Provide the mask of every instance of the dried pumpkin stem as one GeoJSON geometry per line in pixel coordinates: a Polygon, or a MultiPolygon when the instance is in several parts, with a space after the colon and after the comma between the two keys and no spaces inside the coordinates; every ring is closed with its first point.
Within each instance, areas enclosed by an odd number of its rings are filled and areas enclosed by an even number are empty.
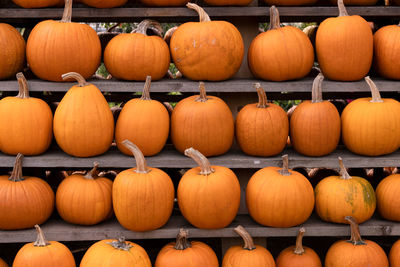
{"type": "Polygon", "coordinates": [[[347,241],[352,244],[355,245],[366,245],[366,243],[362,240],[359,229],[359,226],[355,219],[351,216],[347,216],[346,215],[345,220],[349,222],[351,229],[351,239],[347,241]]]}
{"type": "Polygon", "coordinates": [[[87,85],[88,84],[83,76],[78,73],[74,72],[70,72],[65,74],[64,75],[63,73],[62,78],[64,81],[70,79],[74,79],[78,82],[78,86],[81,87],[83,87],[87,85]]]}
{"type": "Polygon", "coordinates": [[[125,147],[131,151],[136,161],[136,168],[135,172],[140,173],[146,173],[150,172],[150,170],[147,166],[145,158],[143,154],[139,148],[129,140],[125,140],[121,142],[125,147]]]}
{"type": "Polygon", "coordinates": [[[244,243],[243,249],[249,250],[253,250],[257,248],[256,247],[254,244],[254,242],[251,236],[245,229],[243,226],[240,225],[235,228],[234,229],[235,232],[243,239],[244,243]]]}
{"type": "Polygon", "coordinates": [[[174,247],[177,250],[184,250],[191,247],[191,243],[188,240],[189,231],[182,228],[181,228],[178,234],[176,239],[176,243],[174,247]]]}
{"type": "Polygon", "coordinates": [[[147,76],[146,79],[145,84],[143,89],[141,98],[139,99],[144,100],[151,100],[150,95],[151,80],[151,76],[147,76]]]}
{"type": "Polygon", "coordinates": [[[190,9],[194,10],[198,13],[199,17],[199,21],[202,22],[206,22],[211,21],[210,17],[209,16],[202,7],[198,6],[197,4],[191,3],[187,3],[186,7],[187,6],[190,9]]]}
{"type": "Polygon", "coordinates": [[[276,6],[271,6],[270,9],[270,21],[269,30],[278,29],[280,28],[280,17],[278,9],[277,10],[276,6]]]}
{"type": "Polygon", "coordinates": [[[208,175],[214,172],[214,170],[211,166],[209,161],[202,153],[195,149],[191,147],[191,148],[186,149],[184,152],[185,155],[193,159],[199,166],[201,170],[200,174],[203,175],[208,175]]]}
{"type": "Polygon", "coordinates": [[[370,102],[374,103],[383,102],[382,98],[381,97],[380,93],[375,83],[371,80],[369,76],[365,77],[365,80],[370,88],[370,89],[372,96],[372,100],[370,102]]]}
{"type": "Polygon", "coordinates": [[[174,33],[178,28],[178,26],[174,26],[174,27],[169,29],[165,34],[164,36],[164,40],[168,45],[170,42],[170,38],[171,40],[172,36],[174,33]]]}
{"type": "Polygon", "coordinates": [[[65,0],[65,5],[63,15],[61,21],[62,22],[69,23],[71,22],[72,14],[72,8],[73,0],[65,0]]]}
{"type": "Polygon", "coordinates": [[[337,0],[338,7],[339,11],[339,17],[344,16],[349,16],[349,15],[344,4],[343,0],[337,0]]]}
{"type": "Polygon", "coordinates": [[[324,77],[322,73],[319,73],[317,77],[314,80],[312,88],[312,103],[318,103],[323,102],[322,95],[322,83],[324,79],[324,77]]]}
{"type": "Polygon", "coordinates": [[[16,74],[16,77],[18,81],[19,87],[19,92],[17,96],[17,97],[22,99],[26,99],[30,97],[29,94],[29,89],[26,78],[25,77],[22,72],[20,72],[16,74]]]}
{"type": "Polygon", "coordinates": [[[302,226],[299,230],[296,240],[296,245],[294,250],[294,254],[299,255],[305,254],[304,253],[305,251],[302,244],[303,237],[305,233],[305,228],[303,227],[302,226]]]}
{"type": "Polygon", "coordinates": [[[343,163],[343,159],[340,157],[338,157],[340,169],[340,175],[341,179],[348,180],[348,179],[352,179],[352,178],[347,171],[343,163]]]}
{"type": "Polygon", "coordinates": [[[258,101],[257,108],[264,108],[268,107],[267,101],[267,97],[265,92],[263,88],[262,89],[260,83],[255,83],[254,86],[256,88],[258,96],[258,101]]]}
{"type": "Polygon", "coordinates": [[[37,224],[34,226],[37,232],[37,238],[35,242],[34,241],[34,246],[37,247],[44,247],[50,245],[50,242],[48,242],[41,228],[37,224]]]}
{"type": "Polygon", "coordinates": [[[197,102],[206,102],[208,99],[207,98],[205,86],[204,82],[199,82],[199,89],[200,93],[199,97],[194,100],[197,102]]]}
{"type": "Polygon", "coordinates": [[[88,172],[87,173],[84,177],[84,178],[92,180],[98,177],[98,172],[99,174],[98,168],[99,164],[98,162],[94,162],[93,164],[93,168],[88,172]]]}
{"type": "Polygon", "coordinates": [[[136,29],[133,30],[132,33],[140,33],[146,35],[147,35],[147,30],[150,29],[158,36],[162,38],[163,36],[163,31],[162,27],[160,23],[154,20],[142,20],[144,21],[140,22],[136,29]]]}
{"type": "Polygon", "coordinates": [[[133,246],[127,242],[125,241],[125,237],[120,237],[119,239],[111,242],[106,243],[110,245],[114,248],[120,250],[129,251],[133,246]]]}
{"type": "Polygon", "coordinates": [[[15,182],[22,181],[24,180],[22,172],[22,161],[24,157],[23,154],[19,153],[18,153],[16,157],[14,165],[13,170],[9,178],[9,180],[15,182]]]}
{"type": "Polygon", "coordinates": [[[289,164],[288,155],[286,154],[282,156],[283,164],[281,171],[280,169],[279,172],[280,174],[284,176],[289,176],[292,174],[289,171],[289,164]]]}

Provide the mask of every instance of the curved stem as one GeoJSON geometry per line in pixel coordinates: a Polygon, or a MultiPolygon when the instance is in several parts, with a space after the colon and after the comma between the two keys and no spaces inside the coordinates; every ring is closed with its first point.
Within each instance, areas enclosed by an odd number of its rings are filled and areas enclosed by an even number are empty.
{"type": "Polygon", "coordinates": [[[65,22],[67,23],[71,22],[72,12],[72,8],[73,0],[65,0],[65,5],[63,15],[61,21],[61,22],[65,22]]]}
{"type": "Polygon", "coordinates": [[[199,89],[200,93],[199,97],[194,100],[197,102],[206,102],[208,99],[207,98],[205,86],[204,82],[199,82],[199,89]]]}
{"type": "Polygon", "coordinates": [[[383,102],[383,100],[381,98],[380,93],[375,83],[371,80],[369,76],[365,77],[365,80],[370,88],[370,89],[372,96],[372,100],[370,102],[374,103],[383,102]]]}
{"type": "Polygon", "coordinates": [[[188,240],[189,231],[182,228],[181,228],[178,234],[176,239],[176,243],[174,247],[177,250],[184,250],[191,247],[191,243],[188,240]]]}
{"type": "Polygon", "coordinates": [[[319,73],[317,77],[314,80],[312,88],[312,103],[318,103],[323,102],[322,95],[322,83],[324,79],[324,75],[321,73],[319,73]]]}
{"type": "Polygon", "coordinates": [[[116,24],[107,29],[107,31],[105,32],[110,33],[115,29],[120,26],[121,26],[121,23],[116,23],[116,24]]]}
{"type": "Polygon", "coordinates": [[[37,247],[44,247],[50,245],[50,244],[45,237],[43,232],[41,228],[37,224],[34,226],[37,232],[37,238],[35,242],[34,241],[34,246],[37,247]]]}
{"type": "Polygon", "coordinates": [[[258,96],[258,101],[257,108],[264,108],[268,107],[267,101],[267,97],[265,92],[263,88],[262,89],[260,83],[255,83],[254,86],[256,88],[258,96]]]}
{"type": "Polygon", "coordinates": [[[347,171],[343,163],[343,159],[340,157],[338,157],[340,169],[339,174],[340,172],[340,178],[346,180],[352,179],[352,178],[347,171]]]}
{"type": "Polygon", "coordinates": [[[151,80],[151,76],[147,76],[146,79],[145,84],[143,89],[141,98],[139,99],[144,100],[151,100],[150,95],[151,80]]]}
{"type": "Polygon", "coordinates": [[[111,245],[114,248],[120,250],[129,251],[133,246],[127,242],[125,241],[125,237],[120,237],[119,239],[111,242],[107,242],[107,244],[111,245]]]}
{"type": "Polygon", "coordinates": [[[280,169],[279,172],[280,174],[284,176],[289,176],[292,174],[289,171],[289,163],[288,156],[287,154],[282,156],[283,164],[281,171],[280,169]]]}
{"type": "Polygon", "coordinates": [[[276,6],[271,6],[270,9],[270,21],[269,30],[278,29],[280,28],[280,17],[278,9],[277,10],[276,6]]]}
{"type": "Polygon", "coordinates": [[[84,177],[84,178],[92,180],[98,177],[98,173],[99,173],[98,169],[99,163],[97,162],[95,162],[93,163],[94,167],[88,172],[87,172],[85,176],[84,177]]]}
{"type": "Polygon", "coordinates": [[[349,16],[349,15],[344,4],[343,0],[337,0],[337,2],[339,10],[339,17],[344,16],[349,16]]]}
{"type": "Polygon", "coordinates": [[[22,172],[22,161],[24,157],[23,154],[19,153],[18,153],[16,157],[14,165],[13,170],[9,178],[9,180],[15,182],[22,181],[24,180],[22,172]]]}
{"type": "Polygon", "coordinates": [[[174,33],[178,28],[178,26],[174,26],[174,27],[169,29],[165,34],[164,36],[164,40],[168,45],[170,42],[170,38],[171,40],[172,36],[174,33]]]}
{"type": "Polygon", "coordinates": [[[294,250],[294,254],[299,255],[305,254],[304,253],[305,251],[302,244],[303,237],[305,233],[305,228],[303,227],[302,226],[299,230],[299,232],[296,239],[296,245],[294,250]]]}
{"type": "Polygon", "coordinates": [[[209,161],[202,153],[195,149],[191,147],[192,148],[189,148],[184,151],[184,155],[185,155],[193,159],[199,166],[201,170],[200,174],[203,175],[208,175],[214,172],[214,170],[211,166],[209,161]]]}
{"type": "Polygon", "coordinates": [[[243,239],[244,243],[243,249],[249,250],[253,250],[257,248],[256,247],[254,244],[254,242],[251,236],[245,229],[245,228],[240,225],[235,228],[234,229],[235,232],[243,239]]]}
{"type": "Polygon", "coordinates": [[[355,219],[351,216],[346,216],[345,219],[346,220],[349,222],[351,229],[351,239],[347,241],[355,245],[366,245],[366,243],[362,240],[359,229],[359,226],[355,219]]]}
{"type": "Polygon", "coordinates": [[[163,36],[163,31],[162,27],[160,23],[154,20],[142,20],[144,21],[140,22],[136,29],[131,32],[134,33],[140,33],[146,35],[147,35],[147,30],[150,29],[158,36],[162,38],[163,36]]]}
{"type": "Polygon", "coordinates": [[[29,94],[29,89],[26,78],[25,77],[22,72],[20,72],[16,74],[16,77],[18,81],[19,88],[19,92],[17,96],[15,96],[22,99],[26,99],[30,97],[29,94]]]}
{"type": "Polygon", "coordinates": [[[150,170],[147,166],[145,158],[143,154],[139,148],[129,140],[125,140],[121,142],[125,147],[131,151],[136,161],[136,168],[135,172],[140,173],[146,173],[150,172],[150,170]]]}
{"type": "Polygon", "coordinates": [[[78,73],[74,72],[70,72],[65,74],[64,75],[63,73],[62,78],[64,81],[70,79],[74,79],[78,82],[78,86],[81,87],[83,87],[87,85],[88,84],[83,76],[78,73]]]}
{"type": "Polygon", "coordinates": [[[190,9],[194,10],[198,13],[199,17],[199,21],[202,22],[206,22],[211,21],[210,17],[209,16],[202,7],[198,6],[197,4],[191,3],[187,3],[186,7],[187,6],[190,9]]]}

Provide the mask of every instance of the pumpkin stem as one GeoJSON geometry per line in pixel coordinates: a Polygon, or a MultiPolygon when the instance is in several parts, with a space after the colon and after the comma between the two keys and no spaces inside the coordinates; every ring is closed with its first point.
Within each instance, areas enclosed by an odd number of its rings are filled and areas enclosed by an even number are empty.
{"type": "Polygon", "coordinates": [[[303,237],[305,233],[305,228],[303,227],[302,226],[299,230],[296,240],[296,245],[294,250],[294,254],[298,255],[302,255],[306,252],[305,251],[302,244],[303,237]]]}
{"type": "Polygon", "coordinates": [[[366,243],[362,240],[359,229],[359,226],[355,219],[351,216],[346,216],[345,219],[346,220],[349,222],[351,229],[351,239],[346,242],[348,242],[353,244],[354,245],[366,245],[366,243]]]}
{"type": "Polygon", "coordinates": [[[34,226],[37,232],[37,238],[33,245],[36,247],[44,247],[50,245],[50,242],[48,242],[44,235],[44,234],[41,228],[37,224],[34,226]]]}
{"type": "Polygon", "coordinates": [[[129,140],[125,140],[121,142],[125,147],[131,151],[136,161],[136,168],[135,172],[138,173],[149,173],[150,171],[151,170],[147,167],[146,160],[143,154],[139,148],[129,140]]]}
{"type": "Polygon", "coordinates": [[[176,243],[174,247],[177,250],[184,250],[191,247],[192,246],[190,242],[189,240],[188,242],[188,237],[189,233],[188,230],[181,228],[178,234],[176,239],[176,243]]]}
{"type": "Polygon", "coordinates": [[[285,176],[289,176],[292,174],[289,171],[289,164],[288,155],[286,154],[282,156],[283,164],[282,169],[278,171],[281,175],[285,176]]]}
{"type": "Polygon", "coordinates": [[[243,249],[249,250],[253,250],[257,248],[256,247],[254,244],[254,242],[251,236],[245,229],[243,226],[240,225],[235,228],[234,229],[235,232],[243,239],[244,243],[243,249]]]}
{"type": "Polygon", "coordinates": [[[144,21],[140,22],[136,29],[133,30],[132,33],[139,33],[143,34],[147,36],[147,30],[150,29],[158,36],[162,38],[163,36],[163,31],[162,27],[160,23],[154,20],[142,20],[144,21]]]}
{"type": "Polygon", "coordinates": [[[107,244],[111,245],[114,248],[120,250],[129,251],[133,246],[127,242],[125,241],[125,237],[122,236],[117,240],[111,242],[107,242],[107,244]]]}
{"type": "Polygon", "coordinates": [[[184,151],[184,155],[185,155],[193,159],[199,166],[201,170],[200,174],[203,175],[208,175],[216,171],[211,167],[209,160],[200,152],[192,147],[190,148],[189,148],[184,151]]]}
{"type": "Polygon", "coordinates": [[[84,178],[92,180],[98,177],[98,172],[99,174],[98,168],[99,164],[98,162],[94,162],[93,165],[94,167],[89,171],[87,173],[84,177],[84,178]]]}
{"type": "Polygon", "coordinates": [[[343,163],[343,159],[340,157],[338,157],[340,169],[340,173],[341,179],[347,180],[352,179],[352,178],[347,171],[343,163]]]}
{"type": "Polygon", "coordinates": [[[78,82],[78,86],[80,87],[84,87],[84,86],[88,85],[88,84],[83,76],[76,72],[70,72],[65,74],[64,75],[63,73],[62,78],[64,81],[68,79],[74,79],[78,82]]]}
{"type": "Polygon", "coordinates": [[[384,102],[381,98],[380,93],[375,83],[371,80],[369,76],[365,77],[365,79],[368,85],[369,85],[372,96],[372,100],[369,102],[375,103],[380,102],[384,102]]]}
{"type": "Polygon", "coordinates": [[[61,21],[62,22],[69,23],[71,22],[72,12],[72,8],[73,0],[65,0],[65,5],[63,15],[61,21]]]}
{"type": "Polygon", "coordinates": [[[10,181],[16,182],[23,181],[24,179],[22,173],[22,161],[24,157],[24,155],[20,153],[18,153],[16,157],[14,165],[13,170],[9,178],[10,181]]]}
{"type": "Polygon", "coordinates": [[[187,3],[186,7],[187,6],[190,9],[194,10],[198,13],[199,17],[199,21],[202,22],[206,22],[211,21],[210,17],[209,16],[202,7],[198,6],[197,4],[191,3],[187,3]]]}
{"type": "Polygon", "coordinates": [[[121,26],[121,23],[116,23],[116,24],[108,28],[106,32],[109,33],[110,33],[115,29],[120,26],[121,26]]]}
{"type": "Polygon", "coordinates": [[[200,93],[199,97],[194,100],[197,102],[206,102],[208,99],[206,93],[205,86],[204,82],[199,82],[199,89],[200,93]]]}
{"type": "Polygon", "coordinates": [[[25,77],[22,72],[20,72],[16,74],[16,77],[18,81],[19,87],[19,92],[17,96],[15,96],[22,99],[26,99],[30,97],[29,94],[29,90],[26,78],[25,77]]]}
{"type": "Polygon", "coordinates": [[[349,16],[349,15],[344,4],[343,0],[337,0],[337,2],[339,10],[339,17],[344,16],[349,16]]]}
{"type": "Polygon", "coordinates": [[[151,76],[147,76],[146,79],[146,81],[143,89],[141,98],[139,99],[144,100],[151,100],[150,95],[151,80],[151,76]]]}
{"type": "Polygon", "coordinates": [[[170,38],[171,40],[172,36],[174,33],[178,28],[178,26],[174,26],[174,27],[169,29],[165,34],[164,36],[164,40],[168,45],[170,42],[170,38]]]}
{"type": "Polygon", "coordinates": [[[324,79],[324,75],[321,73],[319,73],[317,77],[314,80],[312,88],[312,103],[318,103],[323,102],[322,95],[322,83],[324,79]]]}
{"type": "Polygon", "coordinates": [[[257,108],[267,108],[268,106],[267,101],[267,97],[265,92],[263,88],[262,89],[260,83],[254,83],[254,87],[256,88],[258,96],[258,103],[257,108]]]}
{"type": "Polygon", "coordinates": [[[280,17],[278,9],[274,5],[270,7],[270,22],[269,29],[267,30],[279,29],[280,27],[280,17]]]}

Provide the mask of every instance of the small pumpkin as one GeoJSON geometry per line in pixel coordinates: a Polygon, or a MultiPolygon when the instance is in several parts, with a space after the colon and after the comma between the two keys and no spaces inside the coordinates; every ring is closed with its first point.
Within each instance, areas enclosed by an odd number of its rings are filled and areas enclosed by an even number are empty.
{"type": "Polygon", "coordinates": [[[156,257],[155,267],[206,267],[219,267],[218,259],[214,251],[206,244],[202,242],[196,241],[188,241],[188,237],[189,233],[188,230],[180,229],[175,242],[170,243],[163,247],[156,257]]]}
{"type": "Polygon", "coordinates": [[[10,267],[8,265],[4,260],[0,258],[0,267],[10,267]]]}
{"type": "Polygon", "coordinates": [[[400,211],[398,207],[400,206],[400,201],[398,196],[400,195],[400,174],[392,174],[383,179],[378,185],[376,189],[377,207],[379,214],[384,218],[388,220],[395,221],[400,221],[400,211]]]}
{"type": "Polygon", "coordinates": [[[0,80],[2,80],[10,78],[23,69],[25,61],[25,55],[26,45],[25,41],[19,32],[15,28],[8,24],[0,23],[0,58],[2,59],[0,62],[0,80]]]}
{"type": "Polygon", "coordinates": [[[55,6],[59,4],[60,0],[12,0],[15,4],[21,7],[26,8],[43,8],[48,7],[55,6]]]}
{"type": "Polygon", "coordinates": [[[271,5],[282,6],[296,6],[311,5],[315,4],[318,0],[264,0],[264,2],[268,5],[273,6],[271,5]]]}
{"type": "Polygon", "coordinates": [[[398,239],[393,245],[391,248],[389,255],[389,259],[390,265],[392,267],[399,267],[400,265],[400,242],[398,239]]]}
{"type": "Polygon", "coordinates": [[[222,267],[245,267],[249,266],[256,267],[276,267],[275,262],[271,254],[268,250],[261,246],[255,245],[251,236],[245,229],[245,228],[240,225],[233,229],[244,241],[244,246],[233,246],[228,249],[224,255],[222,263],[222,267]]]}
{"type": "Polygon", "coordinates": [[[74,267],[76,266],[74,258],[70,250],[64,245],[56,241],[47,241],[42,230],[39,225],[35,225],[37,233],[37,238],[35,242],[26,244],[19,250],[15,258],[13,263],[13,267],[27,267],[25,266],[34,267],[50,266],[67,267],[74,267]]]}
{"type": "Polygon", "coordinates": [[[81,2],[89,6],[99,8],[112,8],[122,6],[126,4],[127,2],[127,0],[82,0],[81,2]]]}
{"type": "Polygon", "coordinates": [[[191,148],[185,149],[185,155],[192,158],[199,166],[188,170],[182,177],[179,183],[177,191],[177,195],[179,207],[182,214],[191,224],[198,228],[205,229],[217,229],[226,227],[233,221],[238,211],[240,203],[240,197],[241,191],[239,182],[233,171],[228,168],[220,166],[211,166],[207,158],[197,150],[191,148]]]}

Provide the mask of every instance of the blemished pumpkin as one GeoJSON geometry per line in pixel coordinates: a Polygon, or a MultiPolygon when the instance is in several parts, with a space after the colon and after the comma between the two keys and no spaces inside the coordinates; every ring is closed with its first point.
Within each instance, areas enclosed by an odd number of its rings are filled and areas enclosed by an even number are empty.
{"type": "Polygon", "coordinates": [[[257,156],[271,156],[279,154],[285,148],[289,131],[289,123],[287,113],[278,105],[267,102],[266,93],[259,83],[254,84],[258,94],[258,103],[249,104],[242,108],[237,115],[235,123],[236,140],[242,151],[248,155],[257,156]]]}
{"type": "Polygon", "coordinates": [[[314,192],[312,186],[305,176],[298,172],[289,169],[289,164],[288,155],[283,155],[283,167],[266,167],[256,172],[249,180],[246,190],[246,204],[250,215],[256,222],[265,226],[280,227],[290,227],[298,225],[306,221],[312,213],[314,206],[314,192]]]}
{"type": "Polygon", "coordinates": [[[37,155],[41,154],[47,150],[51,143],[53,134],[52,130],[53,116],[51,109],[47,103],[40,99],[29,96],[29,90],[27,81],[22,73],[17,73],[17,78],[19,86],[19,92],[17,96],[13,97],[5,97],[0,102],[0,148],[3,153],[14,155],[20,153],[26,155],[37,155]]]}
{"type": "Polygon", "coordinates": [[[98,241],[89,248],[83,257],[79,267],[111,267],[115,266],[122,267],[151,267],[151,263],[147,253],[144,248],[137,244],[129,241],[125,241],[124,237],[117,240],[111,239],[98,241]]]}
{"type": "Polygon", "coordinates": [[[299,79],[304,77],[310,72],[314,62],[314,52],[313,47],[307,35],[297,28],[292,26],[281,27],[278,9],[273,5],[270,9],[270,26],[268,30],[258,35],[251,43],[248,52],[248,64],[251,71],[255,77],[272,81],[283,81],[299,79]]]}
{"type": "Polygon", "coordinates": [[[188,170],[182,177],[179,183],[177,191],[177,197],[180,210],[183,216],[193,225],[198,228],[205,229],[217,229],[226,227],[234,220],[239,208],[241,191],[239,182],[234,172],[228,168],[220,166],[211,166],[207,158],[197,150],[191,148],[185,149],[185,155],[192,158],[199,166],[188,170]]]}
{"type": "Polygon", "coordinates": [[[340,139],[341,131],[341,119],[337,109],[330,101],[323,101],[322,96],[322,84],[324,77],[321,73],[315,78],[312,89],[312,101],[306,100],[298,105],[292,114],[290,120],[290,139],[292,145],[296,151],[307,156],[323,156],[329,154],[336,149],[340,139]]]}
{"type": "Polygon", "coordinates": [[[20,249],[15,257],[13,264],[13,267],[39,267],[46,266],[69,267],[74,267],[76,266],[74,258],[70,250],[64,245],[56,241],[47,241],[43,232],[39,225],[35,225],[37,233],[37,238],[35,242],[26,244],[20,249]]]}
{"type": "Polygon", "coordinates": [[[175,147],[179,152],[184,153],[185,149],[192,147],[200,151],[205,156],[217,156],[225,153],[231,148],[234,137],[234,121],[232,113],[226,103],[221,99],[215,96],[207,96],[204,83],[200,81],[199,89],[201,94],[188,97],[180,101],[173,110],[171,118],[171,138],[175,147]]]}
{"type": "MultiPolygon", "coordinates": [[[[400,195],[400,174],[392,174],[383,179],[378,185],[376,189],[377,209],[380,215],[384,218],[388,220],[395,221],[400,221],[400,211],[398,207],[400,206],[400,200],[398,196],[400,195]]],[[[400,267],[400,260],[399,262],[399,267],[400,267]]]]}
{"type": "Polygon", "coordinates": [[[15,4],[21,7],[26,8],[43,8],[48,7],[55,6],[59,4],[60,0],[12,0],[15,4]]]}
{"type": "Polygon", "coordinates": [[[122,226],[132,231],[142,232],[154,230],[160,228],[168,221],[172,213],[174,202],[174,187],[170,177],[165,172],[160,169],[148,167],[145,159],[141,151],[136,145],[126,139],[122,144],[131,151],[136,161],[136,167],[120,172],[114,180],[112,192],[113,204],[115,215],[122,226]]]}
{"type": "Polygon", "coordinates": [[[150,98],[151,76],[147,76],[141,98],[136,98],[129,101],[124,105],[120,113],[116,124],[115,133],[115,139],[119,150],[125,154],[131,155],[131,151],[122,144],[122,141],[129,140],[137,145],[142,152],[144,156],[152,156],[158,154],[164,147],[169,135],[170,119],[168,111],[163,104],[150,98]]]}
{"type": "Polygon", "coordinates": [[[400,267],[400,242],[398,239],[393,245],[391,248],[389,255],[389,262],[391,267],[400,267]]]}
{"type": "Polygon", "coordinates": [[[42,179],[35,177],[22,176],[22,163],[23,155],[21,154],[17,154],[13,170],[11,176],[5,175],[0,176],[0,230],[15,230],[31,228],[36,224],[43,224],[50,216],[54,207],[54,193],[49,185],[42,179]]]}
{"type": "Polygon", "coordinates": [[[196,241],[189,241],[188,238],[189,233],[188,230],[180,229],[175,242],[170,243],[163,247],[156,257],[155,267],[219,267],[218,259],[214,251],[206,244],[202,242],[196,241]]]}
{"type": "Polygon", "coordinates": [[[25,55],[26,45],[25,41],[19,32],[15,28],[8,24],[0,23],[0,79],[1,80],[7,79],[13,77],[17,72],[22,70],[24,66],[25,60],[25,55]]]}
{"type": "Polygon", "coordinates": [[[339,17],[335,18],[328,18],[321,23],[318,29],[316,37],[316,50],[319,63],[321,70],[325,77],[331,80],[344,81],[355,81],[364,78],[369,71],[371,67],[373,56],[373,37],[371,28],[367,21],[358,15],[349,16],[343,3],[343,0],[338,0],[339,13],[339,17]]]}
{"type": "Polygon", "coordinates": [[[127,0],[82,0],[81,2],[89,6],[99,8],[112,8],[122,6],[127,3],[127,0]]]}
{"type": "Polygon", "coordinates": [[[99,89],[94,85],[86,82],[80,74],[72,72],[63,75],[63,80],[74,79],[79,83],[70,88],[57,107],[54,116],[53,129],[55,138],[58,144],[64,152],[76,157],[90,157],[102,154],[108,150],[113,140],[114,134],[114,119],[107,101],[99,89]]]}
{"type": "MultiPolygon", "coordinates": [[[[377,0],[343,0],[343,1],[345,5],[356,6],[363,6],[374,5],[379,1],[377,0]]],[[[337,4],[337,0],[330,0],[332,4],[337,4]]]]}
{"type": "Polygon", "coordinates": [[[368,76],[364,79],[368,83],[373,97],[356,99],[347,105],[343,111],[341,116],[342,128],[342,140],[347,148],[354,153],[367,156],[378,156],[392,153],[400,147],[400,102],[393,99],[381,98],[378,88],[368,76]]]}
{"type": "Polygon", "coordinates": [[[350,224],[351,230],[351,240],[343,240],[335,242],[329,249],[326,255],[325,262],[325,266],[334,267],[353,267],[357,266],[380,267],[389,267],[388,259],[383,249],[375,242],[368,240],[363,240],[360,235],[359,227],[355,219],[351,216],[347,216],[346,219],[350,224]]]}
{"type": "Polygon", "coordinates": [[[275,262],[270,252],[265,248],[259,245],[255,245],[251,236],[245,229],[245,228],[240,225],[233,229],[244,241],[244,246],[233,246],[228,249],[224,255],[222,263],[222,267],[245,267],[249,266],[256,267],[276,267],[275,262]]]}
{"type": "Polygon", "coordinates": [[[303,245],[302,243],[303,237],[306,231],[304,227],[301,227],[298,233],[295,246],[291,246],[281,251],[276,260],[277,267],[322,267],[321,261],[317,253],[312,249],[303,245]]]}
{"type": "Polygon", "coordinates": [[[0,267],[10,267],[8,265],[4,260],[0,258],[0,267]]]}
{"type": "Polygon", "coordinates": [[[144,20],[130,33],[126,33],[120,34],[113,38],[108,44],[104,52],[104,64],[113,77],[118,79],[140,81],[145,81],[147,76],[151,76],[153,80],[158,80],[164,77],[168,70],[170,63],[170,54],[168,46],[162,38],[162,27],[158,22],[151,20],[144,20]],[[152,29],[160,35],[148,36],[147,31],[148,29],[152,29]]]}
{"type": "Polygon", "coordinates": [[[88,78],[94,74],[100,64],[101,56],[101,44],[96,32],[89,25],[85,24],[71,22],[72,8],[72,0],[65,0],[65,6],[64,13],[61,21],[47,20],[41,22],[34,27],[29,36],[26,49],[28,64],[35,75],[41,79],[52,81],[62,81],[62,74],[70,72],[76,72],[80,74],[85,78],[88,78]]]}
{"type": "Polygon", "coordinates": [[[325,178],[319,182],[315,189],[315,210],[320,218],[325,221],[337,223],[347,223],[344,216],[352,216],[360,223],[364,222],[371,218],[376,208],[376,198],[374,190],[370,183],[365,178],[354,176],[350,176],[344,166],[342,158],[339,157],[340,176],[330,176],[325,178]]]}
{"type": "Polygon", "coordinates": [[[244,54],[244,45],[241,34],[233,24],[225,21],[211,21],[207,13],[199,6],[188,2],[187,7],[194,10],[199,14],[200,22],[188,22],[181,25],[178,28],[173,34],[170,41],[170,48],[172,57],[175,64],[179,71],[188,79],[195,80],[222,81],[230,78],[240,69],[244,54]]]}
{"type": "Polygon", "coordinates": [[[297,6],[312,5],[316,3],[318,1],[316,0],[264,0],[264,2],[268,5],[273,6],[271,5],[282,6],[297,6]]]}

